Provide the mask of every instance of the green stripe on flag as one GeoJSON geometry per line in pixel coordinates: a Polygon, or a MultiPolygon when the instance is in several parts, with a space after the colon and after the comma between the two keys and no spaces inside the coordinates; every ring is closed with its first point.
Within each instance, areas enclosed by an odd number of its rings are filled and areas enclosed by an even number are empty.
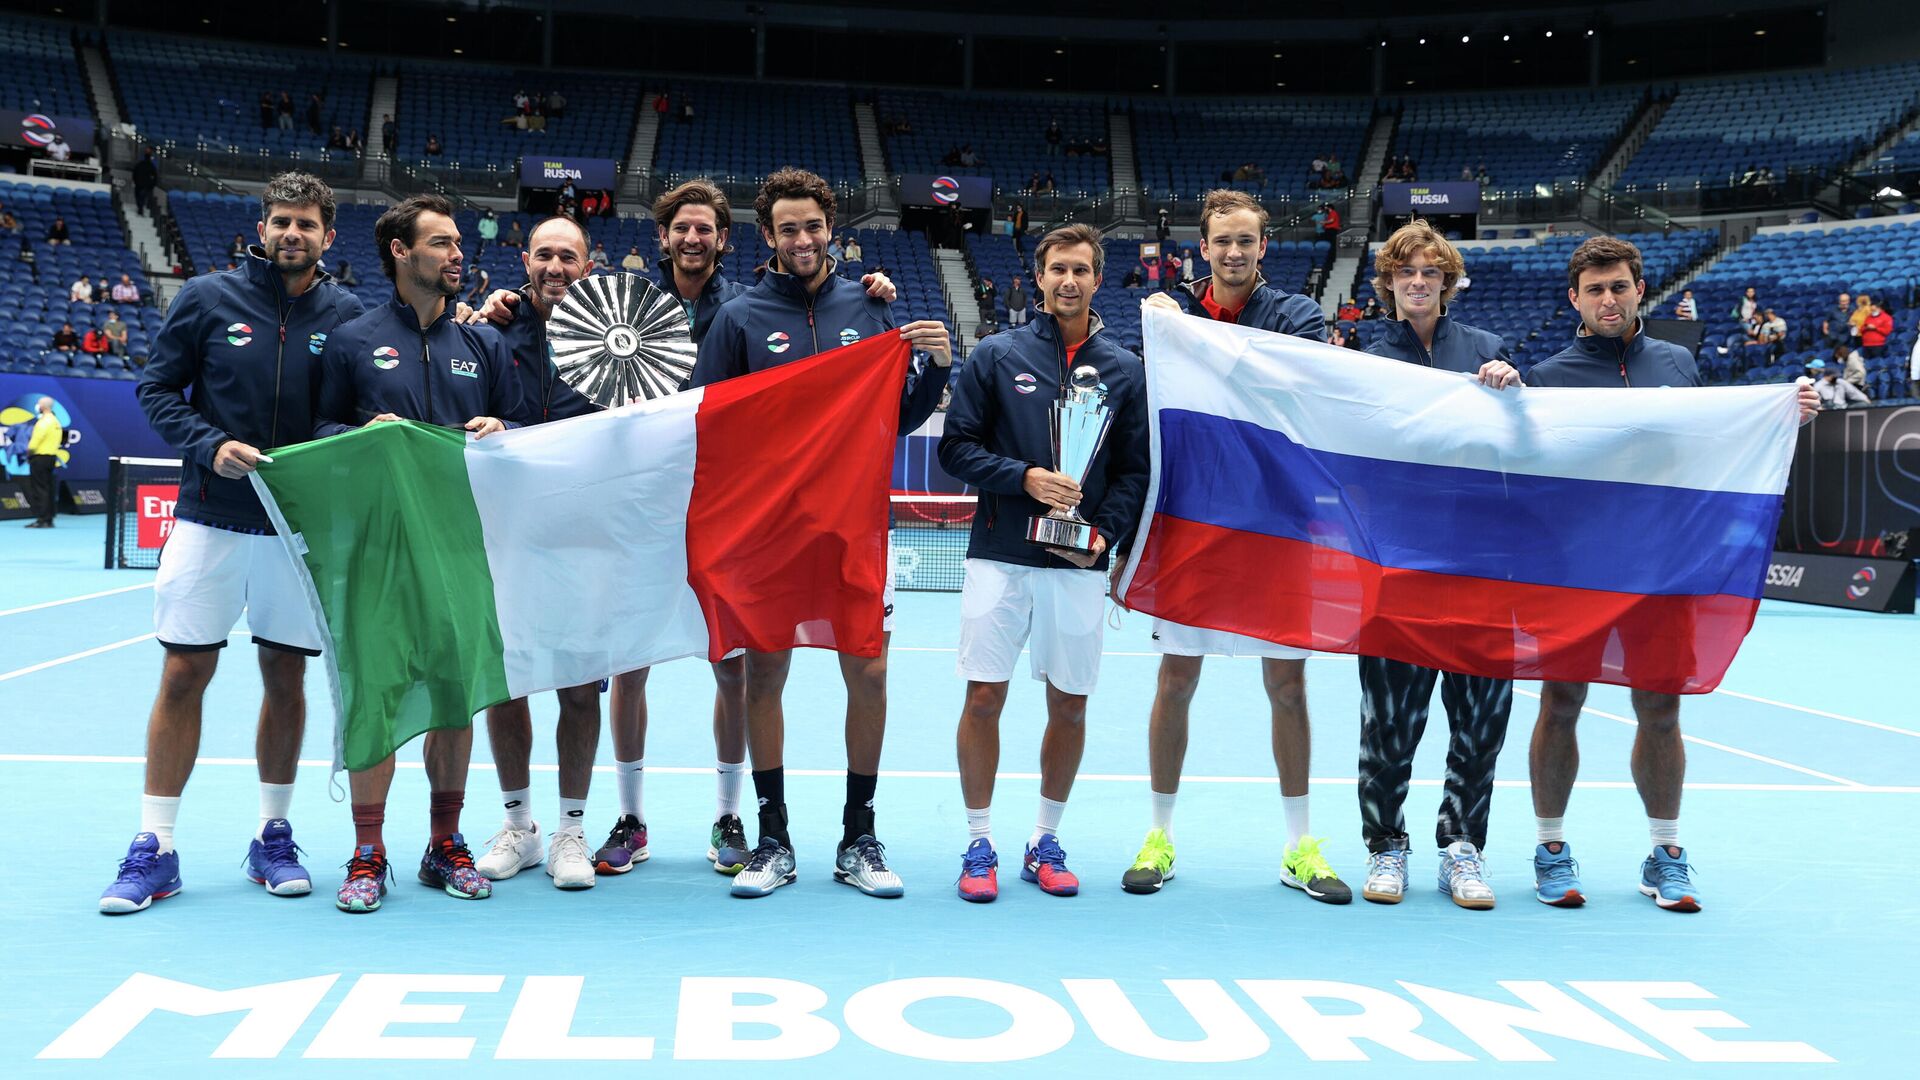
{"type": "Polygon", "coordinates": [[[324,440],[278,449],[258,473],[287,528],[305,542],[304,561],[326,621],[338,704],[336,741],[340,764],[355,771],[374,766],[417,735],[433,729],[467,727],[476,711],[508,698],[502,642],[482,528],[465,466],[465,433],[410,422],[376,424],[324,440]]]}

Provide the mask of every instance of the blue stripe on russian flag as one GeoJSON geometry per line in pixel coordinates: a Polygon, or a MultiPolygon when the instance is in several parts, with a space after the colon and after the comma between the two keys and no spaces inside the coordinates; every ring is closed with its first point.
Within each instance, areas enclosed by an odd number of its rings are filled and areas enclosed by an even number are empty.
{"type": "Polygon", "coordinates": [[[1350,553],[1386,567],[1545,585],[1653,595],[1726,595],[1758,598],[1782,503],[1781,497],[1499,472],[1393,461],[1313,450],[1253,423],[1185,410],[1160,410],[1161,484],[1156,512],[1234,530],[1293,539],[1350,553]]]}

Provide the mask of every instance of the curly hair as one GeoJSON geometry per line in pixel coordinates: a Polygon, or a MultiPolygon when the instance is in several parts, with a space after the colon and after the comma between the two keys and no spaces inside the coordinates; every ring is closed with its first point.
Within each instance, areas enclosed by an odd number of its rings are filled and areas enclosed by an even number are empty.
{"type": "Polygon", "coordinates": [[[1418,253],[1424,253],[1444,274],[1440,302],[1443,307],[1451,301],[1457,292],[1457,283],[1465,271],[1463,258],[1456,247],[1424,219],[1416,219],[1396,230],[1382,245],[1375,258],[1375,276],[1372,283],[1382,307],[1390,317],[1396,314],[1392,285],[1395,273],[1418,253]]]}
{"type": "Polygon", "coordinates": [[[787,199],[812,199],[821,207],[830,230],[834,221],[836,202],[831,188],[823,178],[809,171],[788,167],[770,174],[763,183],[754,203],[757,222],[761,229],[769,231],[773,230],[772,209],[776,202],[787,199]]]}

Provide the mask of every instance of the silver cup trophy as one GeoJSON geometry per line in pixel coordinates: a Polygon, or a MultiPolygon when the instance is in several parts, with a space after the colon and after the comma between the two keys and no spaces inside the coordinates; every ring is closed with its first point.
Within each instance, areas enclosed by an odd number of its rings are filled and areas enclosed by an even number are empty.
{"type": "MultiPolygon", "coordinates": [[[[1108,393],[1095,367],[1083,366],[1073,369],[1062,399],[1053,403],[1050,411],[1052,447],[1056,470],[1084,488],[1089,471],[1106,439],[1112,416],[1105,403],[1108,393]]],[[[1065,510],[1053,509],[1047,515],[1030,518],[1026,537],[1031,543],[1088,554],[1093,551],[1096,527],[1079,515],[1077,507],[1065,510]]]]}
{"type": "Polygon", "coordinates": [[[675,393],[691,372],[697,354],[683,304],[648,280],[629,273],[593,275],[574,282],[548,322],[548,340],[559,376],[598,405],[611,408],[675,393]]]}

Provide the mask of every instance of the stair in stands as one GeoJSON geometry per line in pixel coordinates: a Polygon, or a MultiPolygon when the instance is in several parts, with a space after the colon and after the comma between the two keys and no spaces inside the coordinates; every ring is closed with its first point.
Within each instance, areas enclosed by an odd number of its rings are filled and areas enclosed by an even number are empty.
{"type": "Polygon", "coordinates": [[[1115,221],[1144,220],[1144,203],[1130,113],[1126,111],[1113,111],[1108,114],[1108,135],[1111,182],[1115,197],[1115,221]]]}
{"type": "Polygon", "coordinates": [[[1616,185],[1635,155],[1640,151],[1672,103],[1672,98],[1650,98],[1636,116],[1623,135],[1615,152],[1593,177],[1589,187],[1596,189],[1611,189],[1616,185]]]}
{"type": "Polygon", "coordinates": [[[1329,321],[1333,320],[1342,298],[1351,295],[1355,281],[1368,254],[1373,225],[1375,200],[1380,176],[1385,172],[1397,125],[1396,114],[1382,110],[1376,113],[1370,125],[1363,155],[1356,174],[1358,182],[1346,216],[1347,228],[1342,232],[1335,259],[1322,283],[1318,298],[1329,321]]]}
{"type": "Polygon", "coordinates": [[[647,199],[659,129],[659,117],[655,108],[658,93],[643,94],[642,104],[635,119],[629,148],[617,198],[619,205],[643,211],[651,200],[647,199]]]}
{"type": "Polygon", "coordinates": [[[931,252],[937,268],[942,290],[947,300],[948,309],[953,315],[953,328],[958,344],[962,343],[969,348],[978,341],[980,318],[979,305],[974,292],[976,285],[967,267],[965,258],[960,251],[943,247],[934,247],[931,252]]]}
{"type": "Polygon", "coordinates": [[[880,136],[878,122],[872,102],[856,100],[853,104],[853,109],[862,173],[867,185],[885,184],[889,176],[883,143],[880,136]]]}
{"type": "Polygon", "coordinates": [[[397,116],[398,80],[394,75],[376,74],[372,80],[366,124],[361,128],[366,142],[366,149],[362,156],[361,179],[368,184],[379,185],[386,177],[390,165],[382,141],[382,130],[385,116],[397,116]]]}

